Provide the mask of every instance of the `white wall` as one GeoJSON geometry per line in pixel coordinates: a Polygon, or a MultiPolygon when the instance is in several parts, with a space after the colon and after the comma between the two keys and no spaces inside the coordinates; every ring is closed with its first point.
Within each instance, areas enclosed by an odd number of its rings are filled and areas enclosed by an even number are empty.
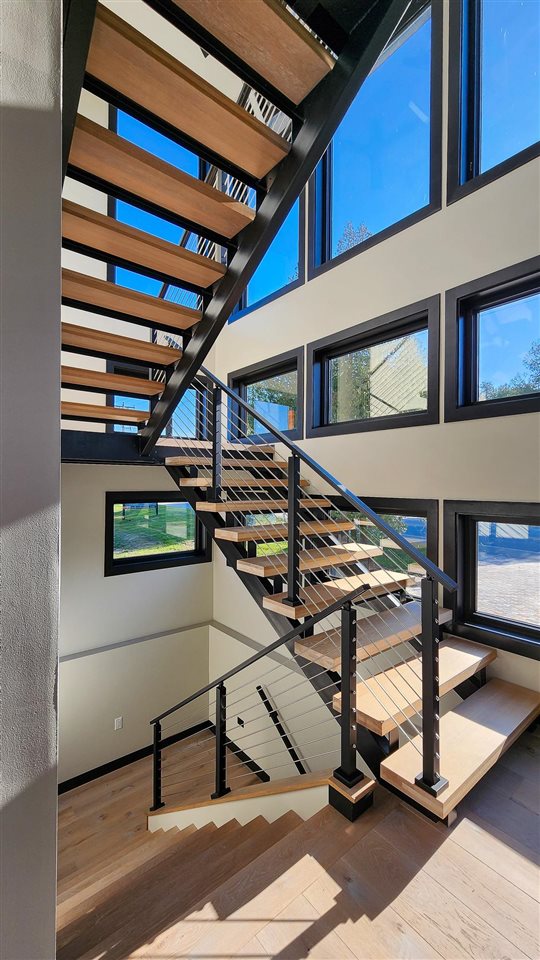
{"type": "Polygon", "coordinates": [[[61,5],[53,0],[0,3],[0,28],[2,68],[0,145],[1,205],[0,271],[2,280],[1,329],[0,479],[1,499],[0,575],[1,697],[0,711],[1,807],[0,956],[6,960],[51,960],[55,955],[56,839],[56,669],[58,626],[58,568],[60,447],[58,369],[60,354],[58,321],[60,310],[60,208],[58,187],[61,175],[60,77],[61,5]]]}

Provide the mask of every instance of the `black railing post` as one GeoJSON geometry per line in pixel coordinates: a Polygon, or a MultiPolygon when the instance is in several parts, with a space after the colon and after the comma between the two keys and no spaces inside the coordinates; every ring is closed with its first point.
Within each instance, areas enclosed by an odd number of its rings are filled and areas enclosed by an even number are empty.
{"type": "Polygon", "coordinates": [[[287,596],[286,603],[293,606],[300,604],[300,570],[299,566],[300,536],[300,457],[294,452],[288,459],[288,561],[287,584],[287,596]]]}
{"type": "Polygon", "coordinates": [[[161,749],[161,725],[160,721],[156,721],[153,725],[153,801],[150,809],[154,811],[164,806],[161,794],[161,766],[162,762],[161,749]]]}
{"type": "Polygon", "coordinates": [[[220,387],[214,386],[212,393],[212,415],[211,419],[212,427],[212,486],[211,499],[220,501],[222,489],[222,435],[221,431],[222,425],[222,393],[220,387]]]}
{"type": "Polygon", "coordinates": [[[440,774],[440,738],[439,725],[440,721],[439,672],[439,654],[440,632],[438,617],[438,608],[437,587],[433,579],[427,575],[421,582],[422,622],[421,642],[422,646],[422,737],[423,769],[415,779],[417,785],[436,797],[449,782],[440,774]]]}
{"type": "Polygon", "coordinates": [[[350,601],[346,601],[341,610],[341,766],[334,771],[333,776],[346,786],[352,787],[363,779],[363,773],[357,769],[356,762],[356,688],[357,684],[356,667],[356,613],[355,609],[350,601]]]}
{"type": "Polygon", "coordinates": [[[216,799],[230,792],[230,788],[226,784],[226,748],[227,744],[226,729],[226,688],[222,682],[216,688],[216,715],[215,728],[216,744],[215,767],[215,780],[216,788],[215,792],[211,794],[211,799],[216,799]]]}

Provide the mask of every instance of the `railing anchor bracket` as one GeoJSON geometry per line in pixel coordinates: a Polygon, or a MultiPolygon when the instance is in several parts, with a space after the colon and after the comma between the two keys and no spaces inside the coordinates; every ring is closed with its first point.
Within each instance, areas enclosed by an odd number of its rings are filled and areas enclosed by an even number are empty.
{"type": "Polygon", "coordinates": [[[422,772],[415,777],[415,785],[427,792],[431,795],[436,797],[441,793],[443,789],[448,786],[448,780],[443,777],[439,777],[434,784],[430,784],[425,781],[422,772]]]}
{"type": "Polygon", "coordinates": [[[360,770],[351,775],[347,774],[342,768],[338,768],[332,772],[332,776],[346,787],[352,788],[364,779],[364,775],[360,770]]]}

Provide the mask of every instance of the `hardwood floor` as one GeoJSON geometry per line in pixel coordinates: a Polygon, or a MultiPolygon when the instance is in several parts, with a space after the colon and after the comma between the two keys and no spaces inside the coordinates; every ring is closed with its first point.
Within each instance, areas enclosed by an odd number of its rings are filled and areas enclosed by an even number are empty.
{"type": "Polygon", "coordinates": [[[186,958],[316,958],[388,960],[434,958],[488,960],[536,959],[540,955],[539,790],[540,737],[529,731],[513,746],[459,807],[457,820],[451,829],[432,823],[380,787],[376,792],[374,806],[353,825],[328,806],[305,823],[291,813],[270,825],[261,817],[241,827],[235,820],[219,828],[147,833],[145,816],[150,794],[150,763],[147,759],[60,797],[59,850],[58,960],[182,960],[186,958]]]}

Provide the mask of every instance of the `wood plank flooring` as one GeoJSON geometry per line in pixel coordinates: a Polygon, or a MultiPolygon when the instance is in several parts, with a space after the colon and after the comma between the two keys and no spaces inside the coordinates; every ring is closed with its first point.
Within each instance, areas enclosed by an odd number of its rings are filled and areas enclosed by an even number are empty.
{"type": "Polygon", "coordinates": [[[438,958],[480,960],[515,960],[540,957],[540,857],[539,778],[540,738],[531,730],[520,738],[458,808],[458,819],[451,829],[431,822],[379,787],[373,807],[352,825],[328,806],[305,823],[292,813],[270,825],[262,817],[242,827],[234,820],[222,827],[149,834],[145,830],[146,810],[150,800],[150,760],[145,760],[59,797],[59,911],[58,960],[182,960],[186,958],[320,958],[379,960],[438,958]]]}

